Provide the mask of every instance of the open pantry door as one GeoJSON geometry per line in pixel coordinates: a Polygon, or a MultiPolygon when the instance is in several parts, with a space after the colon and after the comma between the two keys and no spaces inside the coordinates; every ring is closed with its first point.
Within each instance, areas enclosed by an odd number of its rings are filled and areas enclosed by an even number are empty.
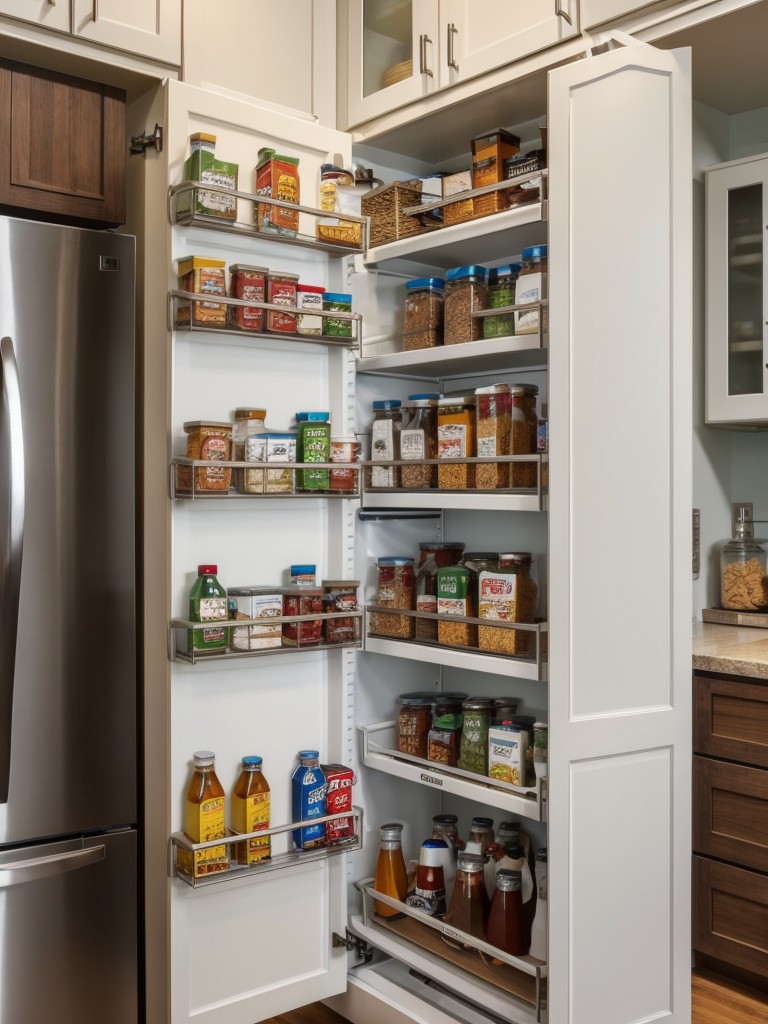
{"type": "Polygon", "coordinates": [[[690,1020],[690,749],[691,270],[691,103],[688,53],[630,44],[551,72],[549,83],[550,223],[550,810],[550,1024],[625,1024],[650,1020],[681,1024],[690,1020]]]}

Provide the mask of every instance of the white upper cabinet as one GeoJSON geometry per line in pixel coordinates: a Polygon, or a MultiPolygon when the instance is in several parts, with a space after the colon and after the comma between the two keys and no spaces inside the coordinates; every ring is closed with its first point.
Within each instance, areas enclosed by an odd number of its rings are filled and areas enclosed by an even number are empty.
{"type": "Polygon", "coordinates": [[[181,60],[181,0],[133,0],[128,4],[121,0],[72,0],[72,32],[75,37],[134,54],[153,61],[158,61],[178,66],[181,60]]]}
{"type": "Polygon", "coordinates": [[[65,3],[58,3],[53,0],[0,0],[0,14],[33,23],[41,27],[65,32],[69,32],[69,5],[65,3]]]}
{"type": "Polygon", "coordinates": [[[553,45],[578,33],[577,0],[518,0],[513,6],[502,0],[417,0],[362,0],[348,4],[347,42],[348,54],[348,126],[359,124],[444,88],[449,87],[553,45]]]}
{"type": "Polygon", "coordinates": [[[716,166],[708,170],[705,177],[707,232],[706,283],[707,326],[706,343],[706,421],[712,424],[768,425],[768,371],[766,367],[766,298],[768,284],[765,254],[768,207],[768,156],[763,155],[716,166]]]}

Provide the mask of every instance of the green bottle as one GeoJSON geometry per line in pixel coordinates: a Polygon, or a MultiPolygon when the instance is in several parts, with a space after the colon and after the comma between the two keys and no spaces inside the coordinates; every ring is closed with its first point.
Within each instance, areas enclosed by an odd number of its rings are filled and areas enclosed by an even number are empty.
{"type": "Polygon", "coordinates": [[[211,622],[211,627],[199,630],[188,630],[188,649],[190,653],[220,650],[228,646],[230,629],[226,627],[228,616],[227,592],[216,579],[217,566],[209,564],[198,565],[198,576],[190,592],[189,601],[189,619],[194,622],[211,622]]]}

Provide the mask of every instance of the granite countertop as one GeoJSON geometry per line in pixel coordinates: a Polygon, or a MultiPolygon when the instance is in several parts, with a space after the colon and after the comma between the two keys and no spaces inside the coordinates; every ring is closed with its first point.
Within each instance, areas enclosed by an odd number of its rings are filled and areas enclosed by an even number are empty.
{"type": "Polygon", "coordinates": [[[693,669],[768,679],[768,629],[708,623],[693,621],[693,669]]]}

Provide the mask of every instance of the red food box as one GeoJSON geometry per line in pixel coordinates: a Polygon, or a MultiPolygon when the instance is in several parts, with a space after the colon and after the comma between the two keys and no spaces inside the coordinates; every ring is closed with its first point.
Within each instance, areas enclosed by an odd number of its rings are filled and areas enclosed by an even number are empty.
{"type": "MultiPolygon", "coordinates": [[[[348,766],[337,764],[321,765],[327,780],[327,814],[329,815],[352,810],[352,787],[356,781],[353,770],[348,766]]],[[[351,840],[355,834],[353,817],[337,819],[326,823],[326,836],[328,845],[351,840]]]]}

